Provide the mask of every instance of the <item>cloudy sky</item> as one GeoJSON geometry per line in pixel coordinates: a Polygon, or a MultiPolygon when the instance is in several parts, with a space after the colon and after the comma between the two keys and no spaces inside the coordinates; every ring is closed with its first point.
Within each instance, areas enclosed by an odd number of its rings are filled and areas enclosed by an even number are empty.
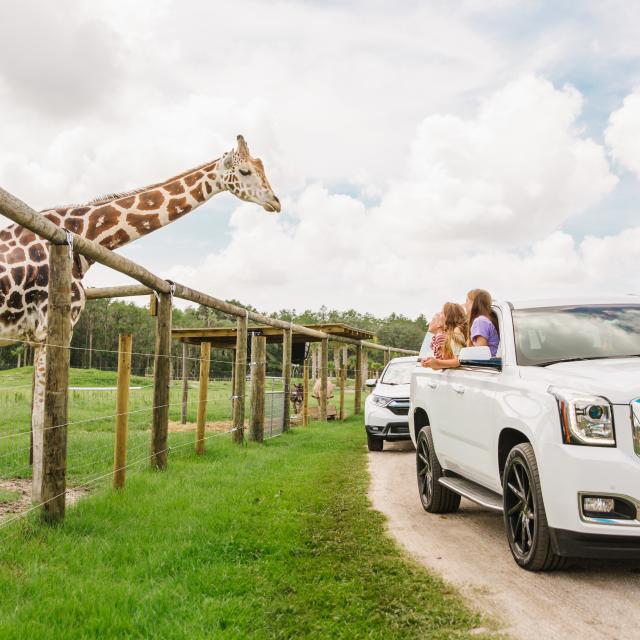
{"type": "MultiPolygon", "coordinates": [[[[462,299],[469,288],[486,287],[497,297],[522,298],[590,292],[640,292],[637,279],[640,251],[640,4],[620,1],[548,2],[501,0],[363,2],[162,0],[3,0],[0,7],[0,184],[39,210],[155,182],[223,154],[243,132],[253,154],[262,158],[269,178],[284,207],[278,216],[222,193],[182,220],[121,250],[157,273],[224,298],[235,298],[264,310],[321,307],[414,315],[438,308],[445,299],[462,299]]],[[[86,278],[89,285],[124,283],[123,277],[96,266],[86,278]]]]}

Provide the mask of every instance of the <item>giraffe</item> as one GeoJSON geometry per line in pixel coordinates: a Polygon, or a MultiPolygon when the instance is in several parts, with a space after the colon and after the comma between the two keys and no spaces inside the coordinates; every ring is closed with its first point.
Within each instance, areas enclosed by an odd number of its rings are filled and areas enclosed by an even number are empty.
{"type": "MultiPolygon", "coordinates": [[[[228,191],[240,199],[261,205],[268,213],[280,212],[281,206],[268,181],[261,160],[251,156],[244,138],[239,134],[236,147],[219,158],[159,183],[124,193],[111,194],[85,203],[44,210],[40,213],[57,225],[111,249],[117,249],[179,219],[222,191],[228,191]]],[[[32,423],[34,462],[42,446],[42,426],[44,422],[44,404],[46,355],[48,282],[49,278],[48,243],[23,227],[15,224],[0,230],[0,345],[24,339],[35,344],[35,367],[32,423]]],[[[74,325],[86,303],[82,280],[93,262],[74,252],[72,268],[71,320],[74,325]]],[[[41,477],[39,465],[33,464],[33,502],[40,502],[41,477]]]]}

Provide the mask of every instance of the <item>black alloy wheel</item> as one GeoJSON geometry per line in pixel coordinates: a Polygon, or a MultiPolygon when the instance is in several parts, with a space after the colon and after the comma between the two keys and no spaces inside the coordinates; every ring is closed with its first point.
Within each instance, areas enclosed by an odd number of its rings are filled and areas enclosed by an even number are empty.
{"type": "Polygon", "coordinates": [[[533,571],[546,571],[558,569],[565,565],[566,559],[555,554],[552,549],[547,520],[541,490],[536,458],[531,444],[527,442],[514,447],[507,458],[503,476],[503,501],[505,529],[512,554],[518,565],[525,569],[533,571]]]}
{"type": "Polygon", "coordinates": [[[420,498],[423,508],[430,513],[447,513],[457,511],[460,503],[460,496],[446,487],[439,483],[439,479],[445,475],[434,450],[431,429],[428,425],[419,432],[416,447],[416,469],[418,486],[420,498]]]}

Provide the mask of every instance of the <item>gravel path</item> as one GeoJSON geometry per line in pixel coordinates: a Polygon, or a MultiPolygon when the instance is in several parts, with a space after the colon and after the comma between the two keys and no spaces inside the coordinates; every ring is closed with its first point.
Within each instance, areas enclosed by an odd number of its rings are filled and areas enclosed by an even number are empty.
{"type": "Polygon", "coordinates": [[[410,443],[385,444],[384,452],[368,454],[371,476],[370,498],[374,507],[386,515],[390,532],[418,561],[457,587],[475,607],[498,620],[501,630],[513,637],[528,640],[578,638],[582,640],[623,639],[640,638],[640,563],[622,562],[581,561],[558,573],[536,574],[520,570],[513,561],[504,534],[502,517],[463,499],[458,514],[434,515],[424,512],[419,501],[415,476],[415,453],[410,443]]]}

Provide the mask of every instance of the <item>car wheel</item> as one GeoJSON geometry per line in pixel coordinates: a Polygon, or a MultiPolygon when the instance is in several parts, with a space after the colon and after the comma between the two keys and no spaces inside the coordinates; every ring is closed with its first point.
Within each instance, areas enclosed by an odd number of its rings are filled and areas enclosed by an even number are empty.
{"type": "Polygon", "coordinates": [[[532,571],[547,571],[560,569],[566,563],[566,559],[553,553],[542,495],[537,464],[533,448],[530,443],[523,443],[514,447],[508,455],[503,476],[503,500],[505,529],[511,552],[517,564],[523,568],[532,571]]]}
{"type": "Polygon", "coordinates": [[[439,483],[439,478],[443,477],[443,472],[434,450],[431,428],[427,426],[421,429],[418,435],[416,449],[416,461],[417,479],[420,497],[423,508],[430,513],[445,513],[457,511],[461,499],[459,495],[439,483]]]}
{"type": "Polygon", "coordinates": [[[367,433],[367,442],[368,450],[378,452],[383,450],[384,442],[383,438],[373,436],[367,433]]]}

